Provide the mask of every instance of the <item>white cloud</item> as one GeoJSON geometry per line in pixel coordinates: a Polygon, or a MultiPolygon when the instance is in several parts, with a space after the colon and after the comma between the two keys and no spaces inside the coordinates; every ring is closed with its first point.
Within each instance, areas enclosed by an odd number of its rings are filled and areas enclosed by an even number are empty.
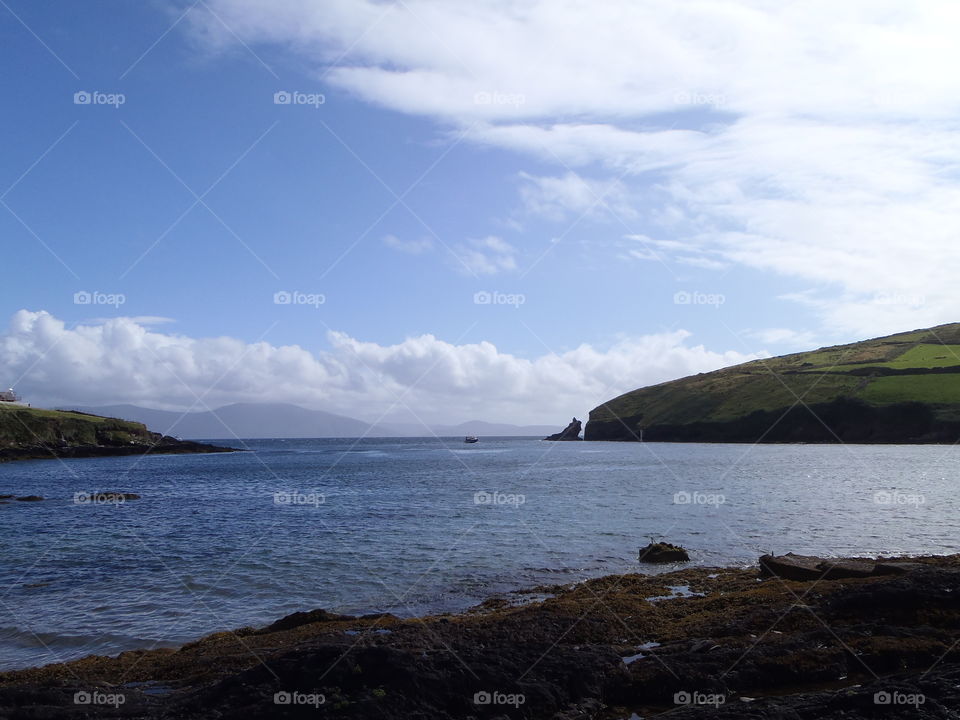
{"type": "Polygon", "coordinates": [[[679,241],[655,239],[643,234],[631,234],[623,237],[627,241],[626,250],[627,257],[639,260],[661,262],[666,268],[671,263],[691,266],[709,270],[723,270],[729,267],[729,263],[716,258],[721,254],[716,251],[707,250],[694,254],[697,250],[694,243],[687,243],[679,241]]]}
{"type": "MultiPolygon", "coordinates": [[[[710,0],[676,5],[649,0],[542,2],[409,0],[393,6],[368,0],[273,0],[207,0],[231,30],[198,7],[190,23],[209,48],[235,44],[234,32],[247,43],[283,43],[319,65],[338,60],[325,79],[373,104],[436,118],[460,129],[479,121],[470,139],[532,155],[559,168],[590,167],[592,182],[613,182],[622,177],[627,198],[642,190],[651,213],[687,245],[684,263],[732,263],[809,282],[818,289],[813,305],[829,330],[866,334],[955,320],[960,293],[955,279],[960,272],[960,146],[956,142],[960,111],[960,45],[954,41],[960,6],[948,0],[930,0],[909,4],[887,0],[815,1],[777,4],[766,0],[710,0]],[[874,302],[877,295],[924,296],[923,305],[874,302]]],[[[559,215],[567,207],[583,207],[587,196],[566,175],[537,183],[524,197],[531,209],[559,215]]]]}
{"type": "Polygon", "coordinates": [[[3,386],[13,383],[29,402],[39,405],[95,405],[127,402],[187,410],[202,396],[198,409],[234,402],[291,402],[374,421],[383,414],[407,416],[405,405],[426,422],[456,422],[476,418],[518,423],[561,422],[574,413],[580,416],[603,401],[634,388],[757,358],[734,351],[719,353],[688,344],[690,334],[681,330],[623,339],[604,351],[585,344],[564,353],[550,353],[529,360],[502,352],[489,342],[455,345],[426,334],[389,346],[362,341],[339,332],[329,333],[330,351],[314,354],[298,346],[275,346],[265,342],[248,343],[232,338],[193,338],[150,330],[126,317],[70,329],[49,313],[21,310],[13,316],[9,330],[0,336],[0,364],[8,374],[3,386]]]}
{"type": "Polygon", "coordinates": [[[585,178],[571,170],[560,176],[535,176],[525,173],[519,173],[523,181],[520,192],[526,211],[555,221],[576,220],[585,217],[627,220],[635,218],[637,214],[622,183],[615,181],[598,181],[585,178]]]}
{"type": "Polygon", "coordinates": [[[431,239],[427,237],[411,240],[403,240],[391,234],[383,237],[383,241],[386,246],[405,253],[416,255],[425,253],[433,248],[433,243],[431,239]]]}
{"type": "Polygon", "coordinates": [[[498,236],[489,236],[479,239],[470,239],[465,243],[457,246],[451,250],[456,257],[457,267],[475,275],[490,275],[505,271],[511,271],[517,268],[515,248],[498,236]]]}
{"type": "Polygon", "coordinates": [[[788,348],[794,348],[802,350],[814,350],[818,345],[816,335],[809,331],[798,331],[787,328],[767,328],[755,330],[747,330],[742,333],[746,336],[758,340],[766,345],[778,345],[788,348]]]}
{"type": "MultiPolygon", "coordinates": [[[[162,316],[148,316],[125,316],[130,320],[135,323],[140,325],[147,326],[175,323],[176,319],[162,316]]],[[[86,324],[101,324],[117,318],[100,317],[102,318],[93,318],[86,321],[86,324]]]]}

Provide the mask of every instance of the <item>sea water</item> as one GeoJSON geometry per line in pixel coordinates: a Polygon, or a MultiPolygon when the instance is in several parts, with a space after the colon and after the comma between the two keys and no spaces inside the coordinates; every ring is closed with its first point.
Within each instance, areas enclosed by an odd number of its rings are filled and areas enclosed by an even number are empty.
{"type": "Polygon", "coordinates": [[[580,580],[610,573],[672,569],[638,565],[636,551],[653,537],[684,545],[697,566],[748,565],[764,552],[792,552],[837,556],[960,552],[957,448],[944,446],[742,445],[572,442],[550,443],[534,438],[484,438],[473,446],[457,438],[248,440],[242,443],[250,452],[18,462],[0,465],[0,493],[44,496],[45,501],[0,504],[0,669],[18,668],[132,649],[179,645],[218,630],[264,625],[290,612],[320,608],[342,613],[391,612],[400,616],[462,610],[495,593],[580,580]],[[90,496],[93,491],[136,492],[142,499],[106,503],[90,496]]]}

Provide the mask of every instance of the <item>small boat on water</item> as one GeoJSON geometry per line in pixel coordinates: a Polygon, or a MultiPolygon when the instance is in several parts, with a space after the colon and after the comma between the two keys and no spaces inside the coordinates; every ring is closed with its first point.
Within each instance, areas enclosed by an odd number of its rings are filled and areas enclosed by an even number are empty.
{"type": "Polygon", "coordinates": [[[479,442],[479,438],[474,436],[466,436],[464,439],[464,443],[470,444],[479,442]]]}

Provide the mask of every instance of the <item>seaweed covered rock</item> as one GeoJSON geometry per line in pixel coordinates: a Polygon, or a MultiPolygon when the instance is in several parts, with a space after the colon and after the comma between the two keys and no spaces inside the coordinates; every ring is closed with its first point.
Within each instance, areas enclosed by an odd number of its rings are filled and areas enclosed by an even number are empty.
{"type": "Polygon", "coordinates": [[[652,542],[646,546],[640,549],[638,558],[640,562],[649,563],[662,563],[688,561],[690,560],[687,550],[682,547],[668,543],[662,542],[652,542]]]}

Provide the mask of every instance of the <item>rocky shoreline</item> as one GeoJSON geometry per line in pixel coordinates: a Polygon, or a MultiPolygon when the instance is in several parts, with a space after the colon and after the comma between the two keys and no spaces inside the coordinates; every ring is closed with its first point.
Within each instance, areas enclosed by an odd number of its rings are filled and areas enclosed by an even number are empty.
{"type": "Polygon", "coordinates": [[[92,656],[74,662],[0,674],[0,717],[15,719],[98,717],[150,718],[319,717],[356,718],[550,718],[558,720],[648,717],[667,712],[675,718],[954,718],[960,708],[960,556],[828,561],[816,575],[793,581],[777,573],[817,571],[819,558],[767,557],[757,568],[695,568],[651,576],[636,574],[603,577],[573,585],[532,589],[534,601],[517,605],[500,596],[463,614],[406,619],[389,615],[345,616],[318,610],[288,616],[265,628],[218,633],[180,648],[126,652],[114,658],[92,656]]]}
{"type": "Polygon", "coordinates": [[[44,459],[64,459],[139,455],[148,454],[184,454],[238,452],[238,449],[190,441],[177,440],[168,436],[164,436],[151,443],[136,443],[125,445],[92,444],[55,446],[38,444],[25,446],[0,448],[0,463],[21,460],[44,459]]]}

